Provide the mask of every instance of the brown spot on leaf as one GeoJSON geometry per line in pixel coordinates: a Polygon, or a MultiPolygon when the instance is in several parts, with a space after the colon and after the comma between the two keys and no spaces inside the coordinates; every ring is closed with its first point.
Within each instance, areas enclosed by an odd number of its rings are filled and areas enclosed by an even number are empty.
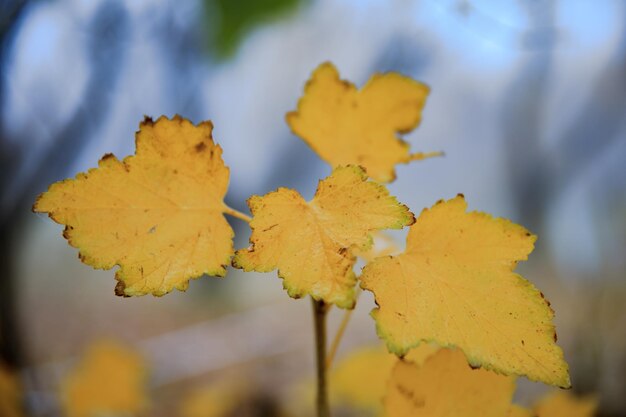
{"type": "Polygon", "coordinates": [[[72,229],[73,231],[73,227],[71,226],[66,226],[62,234],[64,238],[69,240],[70,238],[69,234],[72,229]]]}
{"type": "Polygon", "coordinates": [[[543,292],[540,291],[540,295],[543,300],[545,301],[548,306],[552,306],[551,305],[550,301],[546,299],[543,293],[543,292]]]}
{"type": "MultiPolygon", "coordinates": [[[[200,122],[198,125],[198,127],[203,126],[205,126],[212,130],[213,129],[213,125],[212,121],[208,120],[207,120],[200,122]]],[[[208,138],[211,138],[210,134],[209,136],[208,134],[208,138]]]]}
{"type": "Polygon", "coordinates": [[[118,281],[114,290],[115,295],[118,296],[124,297],[128,297],[125,293],[125,283],[122,281],[118,281]]]}
{"type": "Polygon", "coordinates": [[[262,230],[264,232],[266,232],[272,229],[277,226],[278,226],[278,224],[274,224],[272,225],[267,228],[262,230]]]}
{"type": "Polygon", "coordinates": [[[410,389],[397,383],[396,388],[400,394],[412,403],[413,407],[417,409],[422,408],[425,406],[424,400],[416,397],[415,393],[410,389]]]}
{"type": "Polygon", "coordinates": [[[105,161],[112,158],[115,158],[113,154],[111,153],[106,153],[106,154],[102,156],[101,161],[105,161]]]}

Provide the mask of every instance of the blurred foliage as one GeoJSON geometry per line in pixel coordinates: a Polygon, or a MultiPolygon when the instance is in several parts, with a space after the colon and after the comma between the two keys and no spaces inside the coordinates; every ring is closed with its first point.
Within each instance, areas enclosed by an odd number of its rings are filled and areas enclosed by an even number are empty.
{"type": "Polygon", "coordinates": [[[248,33],[257,27],[276,19],[291,11],[295,10],[305,0],[204,0],[205,19],[209,34],[210,44],[217,57],[225,58],[232,56],[248,33]]]}
{"type": "Polygon", "coordinates": [[[22,404],[22,396],[21,387],[17,376],[7,368],[5,367],[3,363],[0,363],[0,416],[5,417],[22,417],[23,415],[21,410],[22,404]]]}
{"type": "Polygon", "coordinates": [[[567,391],[554,391],[549,393],[542,399],[538,403],[534,408],[535,415],[538,417],[590,417],[594,416],[598,405],[598,399],[594,396],[578,397],[567,391]]]}
{"type": "Polygon", "coordinates": [[[218,385],[212,385],[200,388],[190,392],[185,396],[180,406],[179,415],[183,417],[222,417],[231,414],[238,404],[242,402],[242,387],[233,384],[221,383],[218,385]]]}
{"type": "Polygon", "coordinates": [[[65,417],[89,417],[97,415],[119,414],[140,415],[147,409],[149,401],[146,390],[147,382],[147,370],[143,359],[140,354],[114,341],[102,341],[92,344],[74,369],[67,375],[61,384],[60,395],[65,417]]]}

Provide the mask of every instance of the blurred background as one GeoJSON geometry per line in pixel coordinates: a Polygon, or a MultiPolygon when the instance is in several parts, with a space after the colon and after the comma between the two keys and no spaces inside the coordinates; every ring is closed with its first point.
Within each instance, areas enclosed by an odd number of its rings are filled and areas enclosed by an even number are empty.
{"type": "MultiPolygon", "coordinates": [[[[471,208],[510,218],[539,235],[536,252],[518,269],[546,294],[555,310],[559,342],[571,367],[574,391],[599,395],[601,416],[626,416],[626,2],[622,0],[587,1],[529,0],[192,0],[186,1],[148,0],[0,0],[0,359],[19,374],[31,416],[59,416],[58,383],[87,346],[102,338],[115,339],[140,352],[150,367],[151,416],[177,416],[185,393],[226,380],[247,381],[246,394],[233,415],[266,416],[287,415],[282,406],[294,398],[289,389],[313,373],[313,333],[308,300],[289,300],[275,274],[245,274],[231,269],[226,279],[204,278],[192,282],[187,293],[176,292],[159,299],[151,297],[124,299],[113,296],[114,271],[95,271],[81,263],[61,235],[62,227],[29,210],[36,196],[51,183],[95,166],[104,152],[123,157],[134,151],[134,133],[143,117],[180,114],[194,121],[213,120],[215,140],[221,145],[232,176],[226,203],[246,213],[245,198],[283,186],[292,187],[311,199],[318,181],[331,171],[302,141],[290,133],[283,116],[294,107],[312,70],[323,61],[334,61],[342,77],[361,85],[375,72],[397,71],[427,83],[432,88],[421,126],[406,137],[414,151],[444,151],[446,156],[400,167],[390,190],[416,213],[440,199],[464,193],[471,208]]],[[[356,346],[376,343],[374,325],[368,314],[374,305],[370,293],[363,294],[338,354],[340,358],[356,346]]],[[[517,400],[527,405],[546,388],[520,379],[517,400]]],[[[248,225],[233,219],[237,248],[247,247],[248,225]]],[[[332,310],[328,332],[333,335],[343,314],[332,310]]]]}

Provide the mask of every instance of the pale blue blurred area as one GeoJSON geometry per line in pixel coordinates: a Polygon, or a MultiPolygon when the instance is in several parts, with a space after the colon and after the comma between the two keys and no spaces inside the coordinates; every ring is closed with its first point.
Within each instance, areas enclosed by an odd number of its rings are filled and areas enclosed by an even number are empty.
{"type": "MultiPolygon", "coordinates": [[[[326,59],[335,62],[343,77],[361,84],[375,71],[396,70],[426,82],[432,89],[421,127],[406,137],[415,150],[445,150],[446,157],[399,168],[399,180],[390,187],[416,211],[442,198],[465,192],[471,207],[524,221],[516,206],[513,174],[508,165],[507,148],[513,139],[502,122],[502,108],[517,99],[509,88],[533,66],[547,78],[536,103],[530,100],[539,115],[529,122],[537,131],[535,147],[541,152],[557,152],[568,126],[579,121],[581,109],[597,98],[591,87],[616,54],[624,55],[624,3],[619,1],[590,2],[474,1],[319,1],[308,3],[282,20],[253,31],[231,60],[215,61],[202,47],[202,5],[196,2],[144,1],[133,2],[81,1],[32,2],[26,5],[6,54],[2,108],[3,141],[23,152],[18,168],[11,174],[9,191],[2,198],[3,211],[12,206],[14,198],[41,166],[46,152],[80,106],[85,110],[84,126],[96,121],[97,127],[79,138],[80,151],[59,171],[37,181],[37,192],[52,180],[88,169],[107,151],[122,157],[133,152],[133,135],[143,115],[180,114],[195,121],[210,119],[215,123],[215,138],[225,149],[224,157],[233,172],[229,202],[242,210],[248,195],[264,193],[281,185],[295,187],[311,197],[317,180],[329,171],[307,147],[290,133],[283,115],[294,107],[311,70],[326,59]],[[117,77],[101,92],[111,103],[95,115],[85,100],[85,87],[94,71],[88,50],[92,21],[113,7],[128,22],[116,42],[116,62],[104,62],[117,77]]],[[[624,269],[623,257],[601,247],[607,240],[624,249],[623,228],[600,228],[596,223],[613,207],[600,207],[599,202],[618,192],[623,217],[625,134],[622,117],[612,136],[559,190],[550,190],[547,204],[537,204],[549,220],[547,229],[539,231],[563,267],[591,274],[607,262],[624,269]]],[[[623,76],[612,93],[625,95],[623,76]]],[[[596,147],[592,138],[579,146],[596,147]]],[[[529,114],[519,113],[521,127],[529,114]]]]}
{"type": "MultiPolygon", "coordinates": [[[[3,0],[2,14],[18,3],[22,5],[2,40],[0,103],[0,213],[4,223],[26,218],[25,224],[43,220],[27,212],[36,195],[52,182],[94,167],[101,156],[110,152],[121,158],[134,152],[134,134],[142,117],[180,114],[195,122],[210,119],[215,125],[214,138],[224,148],[224,158],[232,173],[227,204],[246,212],[245,199],[284,186],[298,189],[307,199],[312,197],[318,181],[331,171],[285,124],[285,114],[294,109],[312,70],[323,61],[333,61],[343,77],[362,86],[375,71],[397,71],[422,81],[431,87],[421,126],[405,137],[414,152],[444,151],[446,156],[397,167],[398,179],[388,187],[417,214],[440,199],[464,193],[470,207],[522,223],[540,236],[533,262],[569,284],[582,283],[602,288],[608,281],[624,283],[626,243],[626,2],[622,0],[587,1],[495,0],[318,0],[304,1],[297,9],[252,30],[229,59],[218,59],[207,46],[205,26],[220,16],[207,16],[200,1],[112,0],[69,0],[14,2],[3,0]]],[[[18,243],[24,253],[33,242],[53,238],[32,233],[18,243]]],[[[236,222],[237,247],[246,246],[248,229],[236,222]]],[[[624,388],[613,383],[612,399],[623,404],[624,388]]],[[[626,370],[623,353],[609,369],[626,370]]],[[[34,264],[41,259],[20,256],[22,264],[34,264]]],[[[65,244],[55,229],[54,242],[65,244]]],[[[625,317],[623,308],[612,316],[625,317]]],[[[623,375],[605,381],[624,381],[623,375]]],[[[253,297],[258,288],[249,286],[253,297]]]]}

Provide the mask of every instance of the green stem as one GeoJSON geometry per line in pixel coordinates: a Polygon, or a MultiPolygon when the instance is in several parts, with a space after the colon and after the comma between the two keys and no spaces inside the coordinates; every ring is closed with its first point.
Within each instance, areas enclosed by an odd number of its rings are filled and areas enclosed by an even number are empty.
{"type": "Polygon", "coordinates": [[[330,412],[328,400],[327,385],[326,347],[326,318],[328,307],[323,301],[317,301],[312,298],[314,319],[316,354],[317,378],[317,417],[330,417],[330,412]]]}

